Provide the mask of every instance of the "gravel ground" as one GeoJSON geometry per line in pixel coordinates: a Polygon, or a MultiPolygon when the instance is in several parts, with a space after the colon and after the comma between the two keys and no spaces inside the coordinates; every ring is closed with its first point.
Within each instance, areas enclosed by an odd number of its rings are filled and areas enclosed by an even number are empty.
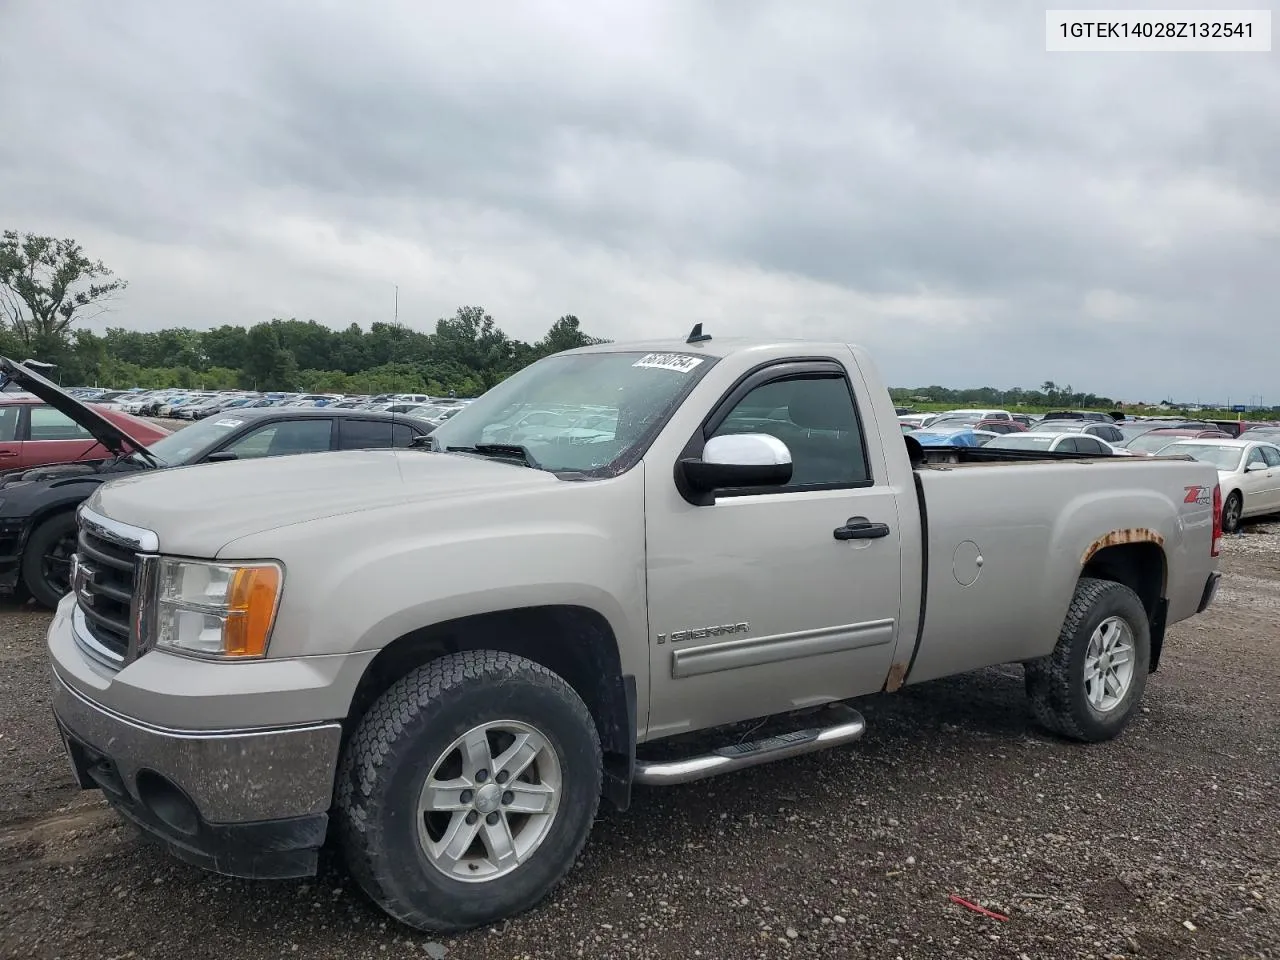
{"type": "Polygon", "coordinates": [[[1171,630],[1161,671],[1151,680],[1142,714],[1124,736],[1106,745],[1083,747],[1044,736],[1030,724],[1017,669],[1001,668],[866,700],[869,734],[854,746],[665,791],[640,789],[629,814],[603,813],[580,863],[549,903],[498,928],[452,938],[431,938],[401,928],[369,906],[335,862],[311,882],[242,882],[209,875],[176,862],[116,820],[94,794],[74,790],[49,714],[43,637],[48,615],[6,607],[0,613],[0,772],[0,956],[19,958],[306,958],[827,957],[947,958],[1280,957],[1280,721],[1275,710],[1280,700],[1280,528],[1253,525],[1246,536],[1226,541],[1223,590],[1210,612],[1171,630]],[[1007,920],[986,918],[950,901],[952,893],[1005,915],[1007,920]]]}

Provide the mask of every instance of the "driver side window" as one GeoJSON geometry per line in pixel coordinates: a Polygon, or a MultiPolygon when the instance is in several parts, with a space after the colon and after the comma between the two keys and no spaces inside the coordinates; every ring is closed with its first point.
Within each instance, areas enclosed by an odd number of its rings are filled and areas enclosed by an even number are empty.
{"type": "Polygon", "coordinates": [[[755,388],[738,403],[711,436],[747,433],[764,433],[779,438],[790,450],[793,466],[792,479],[783,489],[867,485],[870,481],[862,435],[852,395],[846,379],[837,376],[811,377],[775,380],[755,388]]]}
{"type": "Polygon", "coordinates": [[[1280,465],[1280,450],[1273,447],[1261,447],[1259,448],[1268,466],[1273,468],[1280,465]]]}
{"type": "Polygon", "coordinates": [[[1267,461],[1263,455],[1262,448],[1256,448],[1251,452],[1246,466],[1258,465],[1267,466],[1267,461]]]}

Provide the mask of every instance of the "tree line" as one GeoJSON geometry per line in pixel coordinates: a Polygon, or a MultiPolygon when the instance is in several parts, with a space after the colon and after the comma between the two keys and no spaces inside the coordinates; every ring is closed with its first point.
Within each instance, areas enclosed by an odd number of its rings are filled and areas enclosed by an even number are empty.
{"type": "Polygon", "coordinates": [[[0,350],[57,364],[57,378],[63,383],[127,388],[134,386],[351,393],[411,392],[475,397],[526,364],[552,353],[603,341],[583,333],[578,318],[568,314],[556,320],[541,339],[531,344],[508,336],[480,306],[463,306],[452,317],[440,319],[431,334],[388,323],[373,323],[367,331],[355,323],[337,331],[312,320],[276,319],[251,326],[225,325],[203,331],[177,327],[148,332],[111,327],[100,334],[81,327],[29,354],[22,352],[33,345],[16,340],[10,331],[0,331],[0,350]]]}
{"type": "Polygon", "coordinates": [[[895,403],[902,405],[942,405],[957,406],[968,405],[981,408],[1041,408],[1054,407],[1076,409],[1109,409],[1115,405],[1112,398],[1075,390],[1070,384],[1059,385],[1052,381],[1045,381],[1040,387],[1028,389],[1017,387],[1005,389],[986,387],[963,389],[951,389],[936,385],[907,388],[892,388],[890,392],[895,403]]]}
{"type": "MultiPolygon", "coordinates": [[[[5,230],[0,236],[0,355],[57,364],[57,378],[65,385],[169,387],[353,393],[408,392],[475,397],[525,365],[551,353],[604,341],[585,333],[577,316],[565,315],[554,321],[542,338],[531,344],[508,336],[481,306],[460,306],[452,317],[439,319],[430,333],[377,321],[366,330],[354,323],[338,331],[313,320],[274,319],[247,327],[229,324],[203,331],[179,327],[144,332],[109,326],[98,334],[81,323],[101,315],[126,284],[101,261],[91,260],[76,241],[5,230]]],[[[891,390],[896,403],[1024,407],[1063,406],[1106,409],[1112,400],[1046,381],[1037,389],[951,389],[936,385],[891,390]]]]}
{"type": "Polygon", "coordinates": [[[377,321],[366,330],[354,323],[339,331],[311,320],[275,319],[248,327],[228,324],[204,331],[180,327],[144,332],[109,326],[100,334],[78,323],[101,315],[127,284],[101,262],[90,259],[76,241],[5,230],[0,236],[0,354],[56,364],[59,382],[69,385],[169,387],[358,393],[406,392],[476,396],[523,366],[552,353],[603,341],[584,332],[577,317],[565,314],[553,322],[543,337],[532,344],[508,336],[481,306],[463,306],[451,317],[438,319],[431,333],[377,321]]]}

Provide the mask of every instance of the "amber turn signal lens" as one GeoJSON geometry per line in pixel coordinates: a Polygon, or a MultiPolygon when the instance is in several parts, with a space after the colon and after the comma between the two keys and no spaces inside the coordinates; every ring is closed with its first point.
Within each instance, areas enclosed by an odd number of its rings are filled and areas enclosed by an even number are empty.
{"type": "Polygon", "coordinates": [[[273,565],[241,567],[234,573],[229,591],[224,637],[224,655],[230,657],[257,657],[265,654],[279,598],[281,577],[279,568],[273,565]]]}

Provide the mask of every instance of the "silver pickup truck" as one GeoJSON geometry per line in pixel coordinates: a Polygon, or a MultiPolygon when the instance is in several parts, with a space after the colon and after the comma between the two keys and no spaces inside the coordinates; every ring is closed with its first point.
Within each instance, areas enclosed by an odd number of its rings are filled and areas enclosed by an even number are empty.
{"type": "Polygon", "coordinates": [[[1206,609],[1217,589],[1221,504],[1214,467],[1186,459],[1087,457],[962,448],[929,454],[901,434],[889,394],[866,353],[845,343],[720,341],[695,330],[687,340],[593,346],[548,357],[507,379],[435,431],[424,448],[338,452],[137,474],[106,483],[81,507],[73,583],[49,629],[56,716],[78,779],[188,862],[246,878],[309,875],[326,840],[339,846],[362,888],[390,915],[419,929],[458,930],[510,916],[539,903],[574,864],[603,798],[625,810],[633,785],[677,784],[852,742],[865,732],[855,698],[1010,661],[1024,664],[1031,715],[1052,733],[1086,742],[1112,738],[1126,727],[1159,660],[1167,626],[1206,609]],[[725,729],[765,717],[774,731],[748,743],[725,729]]]}

